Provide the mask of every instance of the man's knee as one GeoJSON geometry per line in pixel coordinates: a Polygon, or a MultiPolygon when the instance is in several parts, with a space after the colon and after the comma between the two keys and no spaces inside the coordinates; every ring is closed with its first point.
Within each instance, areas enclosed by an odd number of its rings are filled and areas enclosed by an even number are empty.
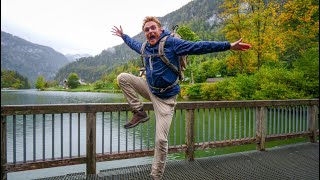
{"type": "Polygon", "coordinates": [[[117,77],[118,84],[120,84],[126,81],[126,76],[129,74],[125,73],[120,73],[117,77]]]}

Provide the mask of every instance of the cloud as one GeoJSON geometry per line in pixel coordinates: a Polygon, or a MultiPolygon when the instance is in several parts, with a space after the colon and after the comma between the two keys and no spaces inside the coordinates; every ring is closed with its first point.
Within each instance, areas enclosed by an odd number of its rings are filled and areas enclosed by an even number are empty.
{"type": "Polygon", "coordinates": [[[115,1],[97,0],[26,0],[1,0],[1,30],[20,37],[34,43],[52,47],[54,49],[64,54],[80,54],[87,53],[92,55],[96,55],[102,52],[103,50],[123,43],[121,38],[112,35],[111,28],[115,25],[117,26],[122,25],[124,32],[130,36],[133,36],[141,32],[141,26],[143,18],[148,15],[159,16],[163,16],[181,7],[192,0],[154,0],[151,5],[149,0],[138,0],[134,1],[120,0],[115,1]],[[155,6],[158,8],[149,8],[149,6],[155,6]]]}

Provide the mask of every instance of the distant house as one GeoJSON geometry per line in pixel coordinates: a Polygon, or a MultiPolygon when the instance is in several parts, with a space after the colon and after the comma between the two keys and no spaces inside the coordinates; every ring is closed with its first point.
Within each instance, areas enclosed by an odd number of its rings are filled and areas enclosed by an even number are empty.
{"type": "Polygon", "coordinates": [[[209,83],[215,83],[215,82],[224,80],[226,78],[222,78],[220,77],[218,78],[207,78],[206,82],[209,83]]]}
{"type": "Polygon", "coordinates": [[[86,83],[81,79],[79,79],[80,86],[81,85],[87,85],[87,83],[86,83]]]}
{"type": "MultiPolygon", "coordinates": [[[[63,87],[64,89],[68,89],[68,81],[66,78],[63,82],[63,87]]],[[[79,79],[78,81],[80,85],[89,85],[83,81],[84,80],[79,79]]]]}
{"type": "Polygon", "coordinates": [[[64,89],[68,89],[67,81],[68,82],[66,79],[63,81],[63,87],[64,89]]]}

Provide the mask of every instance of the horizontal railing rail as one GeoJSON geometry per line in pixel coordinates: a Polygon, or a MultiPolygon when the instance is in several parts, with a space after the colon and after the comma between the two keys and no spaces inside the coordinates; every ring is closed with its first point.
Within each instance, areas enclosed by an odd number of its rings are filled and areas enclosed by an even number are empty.
{"type": "MultiPolygon", "coordinates": [[[[128,103],[103,103],[30,105],[1,105],[1,173],[2,179],[6,177],[6,173],[11,172],[79,164],[86,164],[87,174],[96,174],[96,162],[148,156],[153,155],[154,147],[155,127],[156,123],[151,102],[146,102],[143,107],[148,113],[151,120],[132,129],[124,129],[122,125],[129,120],[132,115],[128,103]]],[[[319,132],[319,99],[302,99],[300,100],[236,101],[204,101],[182,102],[177,103],[169,134],[169,153],[180,152],[185,152],[188,160],[194,160],[194,151],[200,149],[255,143],[258,150],[264,150],[266,141],[276,139],[282,139],[305,136],[309,137],[311,142],[315,142],[319,132]]]]}

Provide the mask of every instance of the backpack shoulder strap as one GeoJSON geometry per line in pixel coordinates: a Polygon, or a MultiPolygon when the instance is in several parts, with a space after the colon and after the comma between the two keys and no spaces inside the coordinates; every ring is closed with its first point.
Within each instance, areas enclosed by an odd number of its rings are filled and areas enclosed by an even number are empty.
{"type": "Polygon", "coordinates": [[[140,50],[141,54],[141,61],[142,67],[140,69],[140,76],[139,74],[140,78],[145,72],[145,68],[144,57],[144,52],[147,42],[146,40],[142,45],[140,50]]]}
{"type": "Polygon", "coordinates": [[[144,54],[145,48],[147,44],[147,40],[145,41],[144,42],[141,47],[140,52],[141,52],[141,56],[142,66],[145,67],[144,61],[143,56],[144,58],[144,54]]]}
{"type": "Polygon", "coordinates": [[[172,69],[175,73],[179,74],[179,70],[176,66],[171,63],[170,63],[169,59],[165,56],[164,49],[165,43],[169,35],[164,37],[160,40],[159,45],[159,54],[162,61],[172,69]]]}
{"type": "Polygon", "coordinates": [[[142,56],[144,54],[145,46],[146,48],[147,41],[143,41],[145,42],[143,43],[140,50],[142,56]]]}

